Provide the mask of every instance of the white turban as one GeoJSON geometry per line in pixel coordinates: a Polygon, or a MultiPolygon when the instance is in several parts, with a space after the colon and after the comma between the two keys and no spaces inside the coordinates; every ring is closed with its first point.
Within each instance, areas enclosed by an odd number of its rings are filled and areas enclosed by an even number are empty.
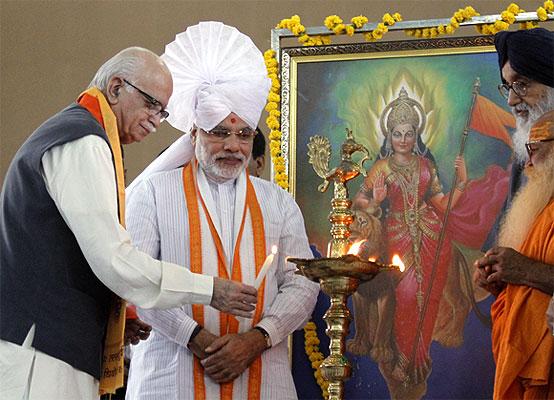
{"type": "Polygon", "coordinates": [[[243,34],[233,27],[227,26],[219,22],[202,22],[175,36],[175,40],[167,45],[162,58],[170,69],[173,79],[173,93],[167,108],[170,114],[168,120],[174,127],[186,133],[195,125],[205,130],[211,130],[233,112],[243,120],[252,128],[256,128],[266,102],[271,83],[268,77],[262,54],[249,37],[243,34]]]}
{"type": "Polygon", "coordinates": [[[268,77],[262,54],[249,37],[243,34],[233,27],[227,26],[220,22],[201,22],[197,25],[187,28],[185,32],[177,34],[175,40],[167,45],[162,57],[171,72],[173,79],[173,93],[167,107],[169,114],[168,121],[176,128],[186,133],[168,148],[135,179],[127,189],[127,195],[138,182],[155,173],[176,168],[190,161],[194,153],[190,139],[191,128],[195,125],[204,130],[211,130],[233,112],[252,128],[256,128],[267,99],[271,83],[268,77]]]}

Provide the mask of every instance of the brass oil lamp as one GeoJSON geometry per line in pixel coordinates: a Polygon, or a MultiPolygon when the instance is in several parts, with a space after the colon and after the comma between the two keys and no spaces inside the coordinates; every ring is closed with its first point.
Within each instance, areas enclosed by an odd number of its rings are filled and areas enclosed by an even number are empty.
{"type": "Polygon", "coordinates": [[[367,176],[362,164],[370,158],[368,150],[353,139],[352,131],[347,129],[346,138],[341,147],[341,161],[337,167],[329,170],[329,160],[331,153],[331,147],[328,139],[320,136],[311,137],[308,146],[309,161],[315,171],[324,181],[317,189],[322,192],[326,191],[330,183],[334,183],[334,196],[331,202],[332,211],[329,215],[331,238],[327,258],[313,259],[288,258],[299,267],[297,273],[319,283],[322,289],[330,298],[330,306],[323,317],[327,326],[326,333],[330,339],[330,354],[320,365],[323,378],[329,382],[329,400],[338,400],[343,398],[344,383],[351,375],[351,365],[345,355],[345,339],[348,333],[351,316],[346,304],[348,297],[356,291],[360,283],[373,279],[380,271],[398,271],[398,267],[365,260],[353,254],[347,254],[349,247],[350,225],[353,221],[353,214],[350,209],[352,204],[348,196],[347,182],[361,174],[367,176]],[[351,155],[359,151],[365,156],[358,162],[354,162],[351,155]]]}

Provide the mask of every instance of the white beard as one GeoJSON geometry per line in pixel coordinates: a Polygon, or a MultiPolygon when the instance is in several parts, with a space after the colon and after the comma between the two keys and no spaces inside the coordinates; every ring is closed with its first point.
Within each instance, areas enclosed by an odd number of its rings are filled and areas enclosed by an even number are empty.
{"type": "Polygon", "coordinates": [[[245,169],[249,162],[249,158],[247,158],[242,154],[223,151],[210,155],[205,147],[201,138],[199,136],[195,148],[195,154],[200,166],[209,178],[210,178],[215,182],[219,183],[238,178],[241,172],[245,169]],[[221,157],[233,157],[242,161],[242,163],[235,167],[228,167],[222,168],[217,163],[217,159],[221,157]]]}
{"type": "Polygon", "coordinates": [[[546,207],[554,196],[554,186],[552,183],[554,179],[554,147],[552,147],[549,153],[542,163],[526,167],[525,173],[528,178],[526,185],[518,191],[514,199],[510,208],[504,218],[500,230],[498,244],[504,247],[509,247],[519,250],[527,236],[532,225],[541,211],[546,207]]]}
{"type": "Polygon", "coordinates": [[[516,120],[516,130],[512,136],[513,146],[515,159],[521,164],[523,164],[527,161],[528,157],[525,146],[525,144],[528,140],[529,132],[533,124],[545,113],[554,109],[554,88],[546,87],[546,91],[545,95],[535,106],[531,107],[523,102],[511,108],[516,120]],[[517,110],[527,110],[528,114],[527,118],[518,117],[515,111],[517,110]]]}

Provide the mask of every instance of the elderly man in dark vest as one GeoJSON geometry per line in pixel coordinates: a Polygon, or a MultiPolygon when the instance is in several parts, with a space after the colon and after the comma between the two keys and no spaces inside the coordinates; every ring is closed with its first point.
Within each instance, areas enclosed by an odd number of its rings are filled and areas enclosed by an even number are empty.
{"type": "Polygon", "coordinates": [[[156,260],[136,249],[124,227],[125,191],[121,145],[141,141],[169,115],[165,109],[173,90],[171,74],[159,57],[148,50],[136,47],[123,50],[100,67],[87,90],[80,95],[76,102],[49,119],[32,134],[17,152],[10,166],[1,192],[0,225],[0,399],[96,399],[100,393],[110,393],[123,383],[122,359],[126,300],[142,307],[170,308],[190,303],[209,304],[222,311],[249,317],[256,301],[257,292],[252,286],[193,273],[181,266],[156,260]]]}

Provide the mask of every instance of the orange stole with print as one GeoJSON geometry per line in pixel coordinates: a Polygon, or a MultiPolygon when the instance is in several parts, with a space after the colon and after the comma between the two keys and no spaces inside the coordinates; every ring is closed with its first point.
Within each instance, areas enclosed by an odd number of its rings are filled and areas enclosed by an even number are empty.
{"type": "MultiPolygon", "coordinates": [[[[493,321],[492,342],[496,367],[494,399],[521,398],[533,398],[547,395],[548,388],[554,381],[550,374],[554,357],[554,338],[546,323],[546,313],[551,297],[537,289],[526,286],[512,285],[508,284],[498,297],[491,310],[493,321]]],[[[520,253],[535,260],[549,264],[554,264],[554,200],[537,217],[520,249],[520,253]]],[[[551,386],[550,391],[554,390],[551,386]]]]}
{"type": "MultiPolygon", "coordinates": [[[[108,324],[105,338],[102,362],[102,374],[99,387],[99,394],[113,393],[124,384],[124,371],[123,362],[125,315],[126,303],[113,293],[112,306],[108,318],[108,324]]],[[[102,126],[107,135],[113,158],[116,177],[119,223],[125,227],[125,190],[124,173],[122,153],[117,125],[115,116],[101,91],[96,88],[91,88],[81,93],[77,100],[78,104],[87,109],[102,126]]]]}
{"type": "MultiPolygon", "coordinates": [[[[198,189],[196,178],[197,168],[197,162],[193,159],[183,170],[184,189],[189,219],[190,270],[195,273],[202,273],[202,254],[200,206],[206,216],[211,234],[217,250],[218,268],[218,276],[221,278],[230,279],[226,268],[225,255],[221,241],[198,189]]],[[[245,207],[243,211],[241,225],[235,246],[231,280],[242,282],[242,277],[240,257],[240,247],[247,211],[249,211],[253,233],[254,257],[257,277],[264,261],[266,249],[263,219],[260,207],[252,184],[247,173],[246,175],[247,182],[245,207]]],[[[252,362],[249,368],[248,399],[260,399],[262,371],[261,355],[252,362]]],[[[206,400],[206,395],[204,376],[204,370],[198,358],[194,356],[194,394],[196,400],[206,400]]],[[[220,312],[220,336],[230,333],[238,333],[238,322],[236,318],[230,315],[220,312]]],[[[261,320],[261,316],[264,306],[264,284],[263,281],[258,290],[258,299],[252,322],[253,326],[261,320]]],[[[232,399],[233,391],[233,382],[220,384],[220,398],[225,400],[232,399]]],[[[201,325],[204,325],[204,305],[192,305],[193,319],[201,325]]]]}

